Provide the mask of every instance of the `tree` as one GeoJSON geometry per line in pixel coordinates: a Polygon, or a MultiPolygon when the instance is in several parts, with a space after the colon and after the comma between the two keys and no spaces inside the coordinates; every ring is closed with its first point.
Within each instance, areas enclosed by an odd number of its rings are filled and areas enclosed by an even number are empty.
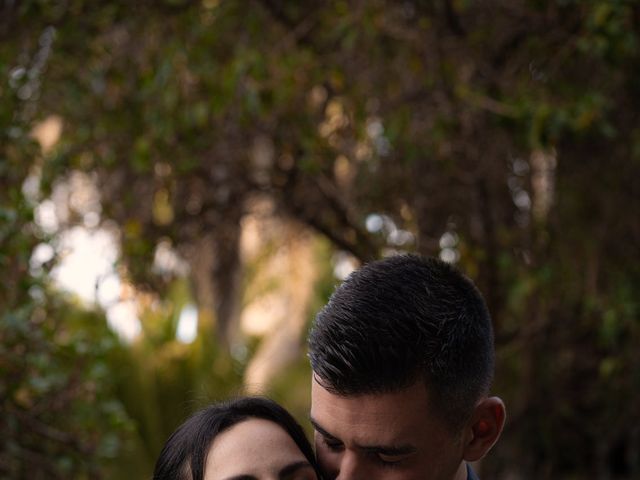
{"type": "Polygon", "coordinates": [[[0,262],[4,276],[0,286],[0,426],[0,475],[4,478],[99,478],[102,470],[120,453],[130,428],[130,421],[121,404],[115,397],[108,358],[117,350],[117,340],[100,313],[84,309],[49,288],[48,271],[52,263],[35,265],[31,258],[34,248],[47,240],[33,220],[33,184],[28,181],[32,165],[24,160],[38,158],[39,148],[29,136],[29,117],[7,83],[17,76],[3,65],[0,69],[1,91],[8,92],[3,98],[0,162],[0,262]]]}
{"type": "MultiPolygon", "coordinates": [[[[2,30],[11,41],[12,72],[27,71],[38,62],[15,52],[37,52],[35,32],[56,32],[41,89],[21,90],[26,103],[38,101],[34,116],[60,115],[64,120],[63,140],[44,170],[49,184],[72,168],[93,172],[101,192],[105,219],[115,220],[122,230],[123,260],[129,276],[138,284],[162,292],[168,284],[151,271],[156,244],[167,240],[189,261],[200,304],[212,312],[221,339],[231,342],[241,306],[243,267],[238,245],[242,222],[256,197],[270,198],[274,214],[318,231],[339,248],[364,261],[392,250],[413,250],[454,260],[480,284],[494,318],[501,361],[497,387],[508,399],[512,421],[505,447],[487,461],[484,472],[497,476],[516,464],[526,478],[558,478],[571,472],[637,475],[638,432],[629,428],[640,416],[636,408],[618,407],[638,394],[638,292],[639,268],[628,260],[637,258],[640,232],[633,214],[638,211],[639,138],[636,123],[640,96],[633,78],[638,66],[638,5],[625,1],[417,2],[290,2],[280,0],[202,2],[166,1],[153,3],[108,2],[97,7],[82,1],[60,6],[25,1],[8,8],[2,30]]],[[[15,80],[18,93],[30,76],[15,80]]]]}

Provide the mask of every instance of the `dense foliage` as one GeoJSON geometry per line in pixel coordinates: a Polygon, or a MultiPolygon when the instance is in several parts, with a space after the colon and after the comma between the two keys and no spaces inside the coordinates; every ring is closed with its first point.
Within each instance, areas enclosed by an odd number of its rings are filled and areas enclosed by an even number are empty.
{"type": "MultiPolygon", "coordinates": [[[[269,199],[270,214],[321,234],[336,248],[364,261],[400,249],[453,259],[472,276],[486,296],[495,322],[499,359],[496,391],[508,401],[510,421],[501,444],[482,465],[484,476],[498,478],[631,478],[640,474],[640,403],[640,320],[640,236],[638,179],[640,175],[640,42],[640,4],[628,1],[343,1],[225,0],[136,2],[24,1],[4,3],[0,23],[2,240],[0,257],[11,281],[2,286],[3,340],[23,328],[24,342],[59,345],[56,335],[37,341],[35,307],[27,259],[37,241],[21,186],[31,166],[41,167],[43,196],[75,169],[90,173],[99,187],[103,220],[115,221],[122,234],[122,266],[136,286],[168,296],[174,279],[156,274],[152,267],[157,245],[167,241],[190,263],[195,296],[219,330],[205,329],[194,352],[177,355],[192,366],[193,383],[203,382],[214,363],[220,392],[231,391],[243,369],[216,350],[216,339],[232,345],[248,273],[240,255],[241,222],[260,200],[269,199]],[[30,127],[52,114],[63,118],[63,138],[43,163],[36,152],[25,148],[30,127]]],[[[169,426],[157,433],[150,426],[142,442],[153,451],[169,426]]],[[[130,352],[112,361],[140,365],[148,355],[130,352]]],[[[168,337],[139,348],[177,349],[168,337]]],[[[3,368],[22,354],[3,345],[3,368]]],[[[20,382],[3,373],[3,382],[18,391],[20,382]]],[[[70,321],[54,308],[56,326],[70,321]]],[[[44,286],[39,295],[49,301],[50,293],[44,286]]],[[[158,376],[169,363],[153,366],[158,376]]],[[[75,335],[88,334],[77,324],[75,335]]]]}
{"type": "MultiPolygon", "coordinates": [[[[109,358],[118,348],[116,338],[99,314],[83,309],[49,288],[46,267],[30,268],[30,257],[35,246],[48,239],[33,222],[33,204],[22,189],[31,166],[30,161],[38,156],[36,145],[22,133],[26,126],[19,116],[23,113],[13,104],[15,114],[10,128],[3,128],[1,135],[3,147],[0,154],[0,263],[4,277],[0,289],[0,478],[97,478],[106,464],[122,453],[122,448],[130,430],[130,421],[115,393],[114,382],[111,376],[109,358]]],[[[11,106],[12,97],[7,95],[3,97],[3,106],[11,106]]],[[[2,79],[8,79],[8,72],[0,67],[2,79]]],[[[11,111],[3,110],[1,114],[6,115],[11,111]]]]}

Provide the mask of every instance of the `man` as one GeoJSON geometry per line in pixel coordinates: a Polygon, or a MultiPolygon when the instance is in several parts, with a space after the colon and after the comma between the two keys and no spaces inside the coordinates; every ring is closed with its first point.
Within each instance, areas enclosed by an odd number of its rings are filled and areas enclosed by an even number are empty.
{"type": "Polygon", "coordinates": [[[467,463],[481,459],[497,441],[504,425],[505,407],[500,399],[488,395],[493,376],[494,362],[493,334],[490,317],[482,297],[471,281],[448,264],[411,255],[402,255],[370,263],[354,273],[335,291],[327,305],[317,315],[309,339],[310,359],[313,372],[311,419],[315,429],[316,454],[327,479],[346,480],[471,480],[477,478],[467,463]]]}

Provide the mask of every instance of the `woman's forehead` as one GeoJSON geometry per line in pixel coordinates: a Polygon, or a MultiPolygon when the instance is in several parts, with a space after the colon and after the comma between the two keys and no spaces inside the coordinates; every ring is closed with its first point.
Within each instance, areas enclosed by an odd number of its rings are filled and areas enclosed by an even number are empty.
{"type": "Polygon", "coordinates": [[[217,436],[210,447],[207,457],[205,472],[205,480],[216,480],[241,475],[254,476],[258,478],[263,478],[265,474],[277,475],[285,466],[307,460],[294,441],[282,427],[274,422],[258,418],[249,418],[234,425],[217,436]]]}

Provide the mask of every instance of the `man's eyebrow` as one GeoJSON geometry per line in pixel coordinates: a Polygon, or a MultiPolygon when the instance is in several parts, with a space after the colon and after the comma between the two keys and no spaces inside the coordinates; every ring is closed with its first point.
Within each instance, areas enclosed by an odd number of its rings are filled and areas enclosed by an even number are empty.
{"type": "Polygon", "coordinates": [[[301,469],[306,468],[313,468],[311,464],[305,460],[304,461],[300,461],[292,463],[284,467],[279,471],[278,476],[279,479],[284,480],[294,473],[301,469]]]}
{"type": "Polygon", "coordinates": [[[338,438],[328,432],[323,428],[311,417],[309,417],[309,420],[312,425],[316,431],[317,431],[321,434],[326,438],[331,440],[340,441],[338,438]]]}
{"type": "MultiPolygon", "coordinates": [[[[374,453],[392,456],[409,455],[417,452],[417,448],[412,445],[409,444],[405,445],[358,445],[359,449],[370,453],[374,453]]],[[[328,432],[319,425],[313,418],[309,417],[310,423],[313,425],[314,429],[328,439],[341,442],[338,438],[328,432]]]]}
{"type": "Polygon", "coordinates": [[[392,445],[372,445],[370,446],[359,446],[360,449],[367,452],[391,456],[400,456],[409,455],[417,452],[417,448],[412,445],[400,445],[396,446],[392,445]]]}

